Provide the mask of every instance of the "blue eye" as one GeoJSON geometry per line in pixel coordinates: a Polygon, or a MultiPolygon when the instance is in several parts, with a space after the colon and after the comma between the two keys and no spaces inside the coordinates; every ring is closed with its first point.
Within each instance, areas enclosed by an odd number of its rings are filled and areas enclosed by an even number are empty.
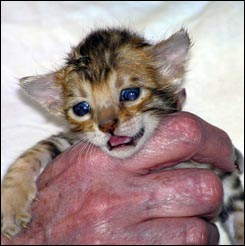
{"type": "Polygon", "coordinates": [[[79,116],[83,116],[88,113],[90,112],[90,108],[89,104],[85,101],[81,102],[74,106],[73,109],[74,113],[79,116]]]}
{"type": "Polygon", "coordinates": [[[132,101],[136,100],[139,96],[140,92],[140,88],[128,88],[123,90],[122,89],[120,96],[120,101],[132,101]]]}

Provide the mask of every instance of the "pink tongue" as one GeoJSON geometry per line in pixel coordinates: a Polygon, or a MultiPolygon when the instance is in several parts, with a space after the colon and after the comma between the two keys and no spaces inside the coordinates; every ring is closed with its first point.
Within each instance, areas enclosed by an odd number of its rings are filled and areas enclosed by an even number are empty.
{"type": "Polygon", "coordinates": [[[110,140],[109,141],[111,145],[112,146],[116,146],[121,144],[125,144],[131,141],[131,138],[130,137],[122,136],[111,136],[110,140]]]}

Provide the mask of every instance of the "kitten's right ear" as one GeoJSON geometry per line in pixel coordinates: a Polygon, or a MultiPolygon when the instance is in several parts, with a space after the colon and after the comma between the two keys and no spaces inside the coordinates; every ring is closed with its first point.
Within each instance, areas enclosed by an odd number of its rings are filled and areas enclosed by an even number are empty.
{"type": "Polygon", "coordinates": [[[188,34],[186,30],[182,28],[182,29],[174,34],[166,40],[161,41],[152,47],[152,54],[156,62],[156,67],[160,70],[161,74],[171,81],[177,82],[181,79],[185,72],[185,68],[189,50],[191,45],[191,42],[188,34]]]}
{"type": "Polygon", "coordinates": [[[39,76],[35,76],[25,77],[20,79],[20,85],[25,92],[44,107],[46,110],[53,114],[58,116],[62,116],[64,115],[63,106],[63,98],[62,87],[57,82],[57,73],[50,73],[52,74],[48,74],[39,76]]]}

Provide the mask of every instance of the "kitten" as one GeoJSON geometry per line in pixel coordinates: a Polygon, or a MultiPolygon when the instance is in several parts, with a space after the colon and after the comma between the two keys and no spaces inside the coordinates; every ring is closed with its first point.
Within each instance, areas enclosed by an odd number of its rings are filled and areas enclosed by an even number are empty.
{"type": "MultiPolygon", "coordinates": [[[[27,77],[20,79],[20,84],[26,93],[36,100],[52,114],[66,119],[70,125],[70,131],[52,136],[38,143],[33,147],[22,154],[10,167],[3,180],[1,193],[2,205],[1,209],[2,221],[2,233],[9,238],[17,233],[31,221],[30,206],[38,191],[35,182],[41,172],[51,160],[71,146],[80,141],[88,142],[98,146],[109,155],[119,158],[126,158],[131,156],[141,149],[144,144],[151,136],[164,114],[176,112],[181,109],[181,105],[184,98],[184,91],[179,88],[185,72],[185,67],[191,43],[187,32],[182,29],[167,39],[153,45],[137,34],[124,29],[105,29],[93,32],[84,39],[68,56],[66,64],[60,69],[52,73],[40,76],[27,77]]],[[[238,174],[223,173],[216,170],[223,181],[225,193],[224,208],[220,216],[222,223],[226,225],[234,243],[243,243],[243,220],[238,215],[243,215],[243,193],[238,174]]]]}

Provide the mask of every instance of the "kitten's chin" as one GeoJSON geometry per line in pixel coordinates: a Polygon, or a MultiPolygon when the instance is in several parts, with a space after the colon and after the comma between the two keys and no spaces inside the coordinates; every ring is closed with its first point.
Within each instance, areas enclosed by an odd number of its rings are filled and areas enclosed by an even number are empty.
{"type": "Polygon", "coordinates": [[[106,152],[109,155],[113,157],[121,159],[125,159],[130,157],[139,151],[140,147],[140,144],[136,145],[138,146],[128,145],[120,146],[120,147],[109,150],[108,147],[102,147],[102,150],[106,152]]]}
{"type": "Polygon", "coordinates": [[[113,136],[112,135],[112,140],[107,142],[107,145],[102,147],[102,150],[106,152],[109,155],[117,158],[124,159],[131,157],[133,155],[139,151],[145,143],[149,137],[150,134],[143,128],[141,128],[137,134],[133,137],[113,136]]]}

